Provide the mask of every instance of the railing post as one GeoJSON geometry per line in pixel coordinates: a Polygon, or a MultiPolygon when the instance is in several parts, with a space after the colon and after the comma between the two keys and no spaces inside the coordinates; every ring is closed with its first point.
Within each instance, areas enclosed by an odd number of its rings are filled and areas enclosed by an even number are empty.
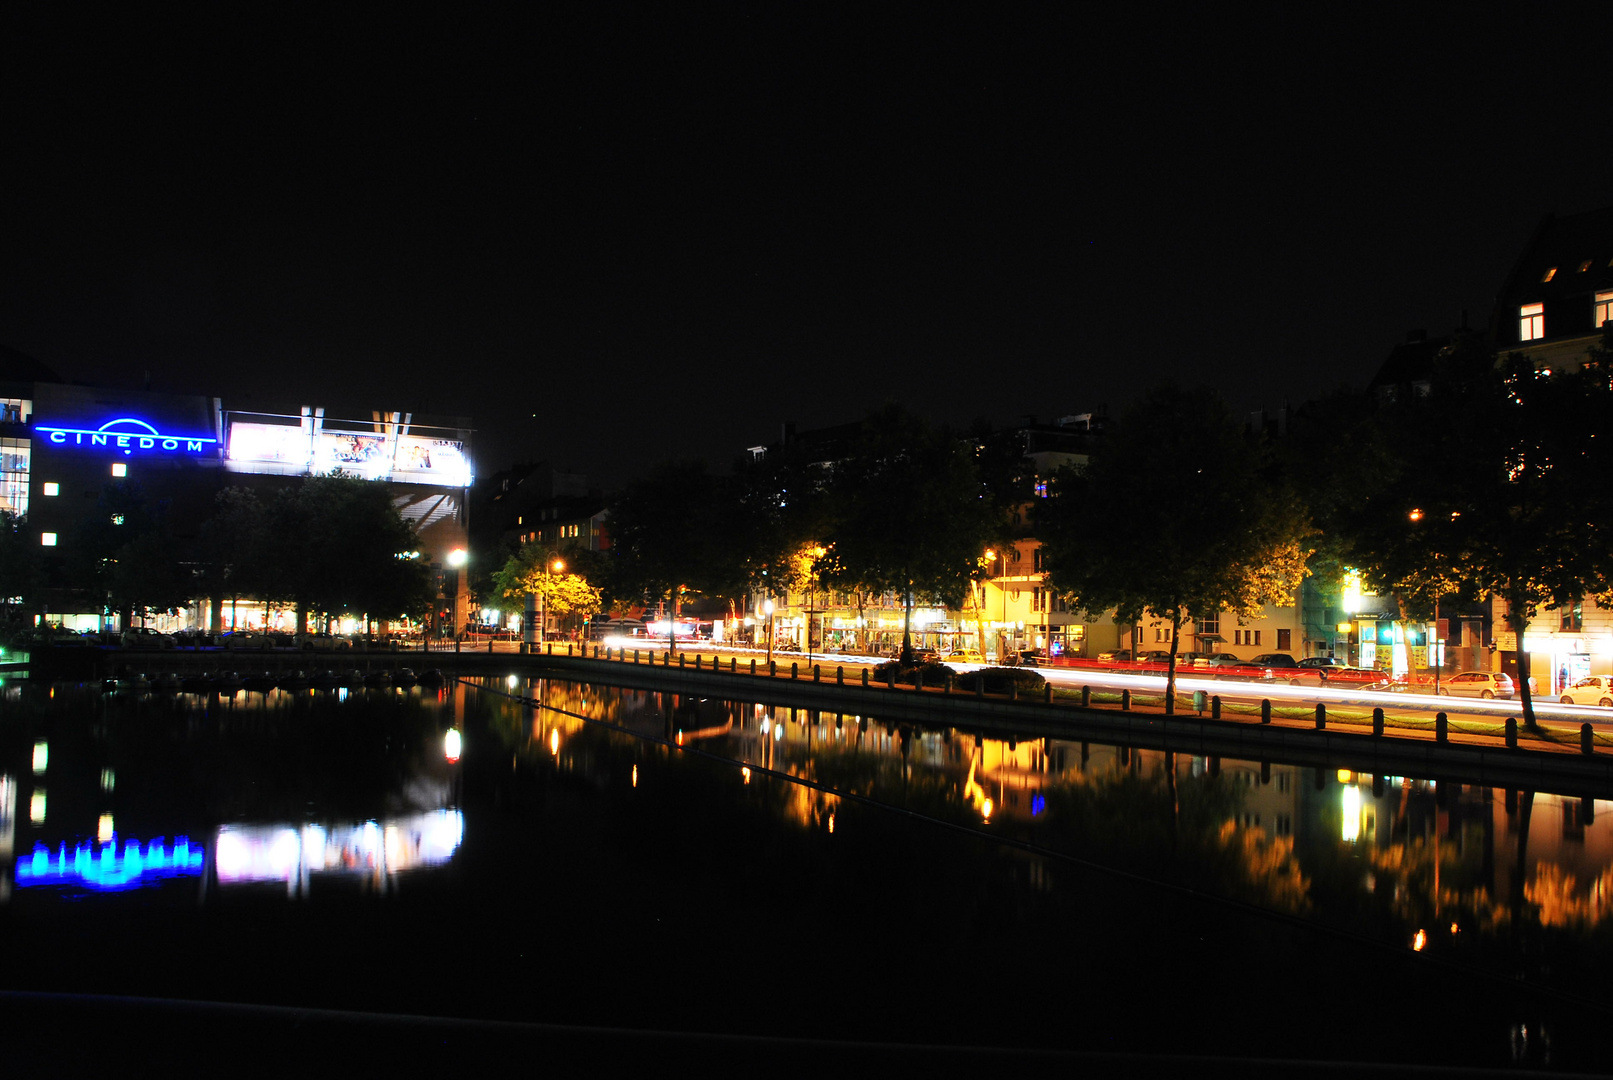
{"type": "Polygon", "coordinates": [[[1092,691],[1090,685],[1083,685],[1081,692],[1081,703],[1083,708],[1089,708],[1091,704],[1091,697],[1092,691]]]}
{"type": "Polygon", "coordinates": [[[1508,749],[1516,749],[1518,740],[1518,729],[1517,718],[1509,716],[1506,720],[1505,727],[1505,744],[1508,749]]]}
{"type": "Polygon", "coordinates": [[[1211,718],[1215,720],[1221,719],[1222,702],[1219,695],[1213,695],[1210,700],[1210,704],[1211,718]]]}
{"type": "Polygon", "coordinates": [[[813,674],[813,680],[815,683],[820,681],[820,665],[814,664],[812,668],[813,674]]]}
{"type": "Polygon", "coordinates": [[[798,674],[798,666],[797,662],[791,662],[790,669],[790,677],[792,680],[797,678],[798,674]]]}
{"type": "Polygon", "coordinates": [[[1581,751],[1584,755],[1594,755],[1594,730],[1592,725],[1588,722],[1582,724],[1580,733],[1581,751]]]}
{"type": "Polygon", "coordinates": [[[1128,688],[1122,690],[1121,711],[1126,712],[1131,710],[1131,690],[1128,688]]]}
{"type": "Polygon", "coordinates": [[[1447,742],[1448,732],[1448,718],[1446,713],[1442,711],[1435,714],[1435,739],[1436,743],[1443,743],[1447,742]]]}
{"type": "Polygon", "coordinates": [[[756,673],[756,660],[753,656],[749,661],[749,674],[753,677],[756,673]]]}
{"type": "Polygon", "coordinates": [[[776,676],[777,672],[777,661],[773,660],[768,660],[768,676],[776,676]]]}
{"type": "Polygon", "coordinates": [[[837,665],[836,672],[836,681],[837,685],[844,685],[844,670],[843,665],[837,665]]]}
{"type": "Polygon", "coordinates": [[[1053,687],[1051,682],[1044,682],[1044,704],[1052,704],[1053,700],[1053,687]]]}
{"type": "Polygon", "coordinates": [[[863,687],[865,688],[869,686],[869,668],[864,667],[861,672],[861,682],[863,687]]]}
{"type": "Polygon", "coordinates": [[[1326,707],[1324,703],[1318,702],[1315,707],[1315,723],[1316,729],[1321,730],[1325,729],[1326,725],[1326,707]]]}
{"type": "Polygon", "coordinates": [[[1270,699],[1262,699],[1261,706],[1261,723],[1268,726],[1271,722],[1271,715],[1272,709],[1270,699]]]}

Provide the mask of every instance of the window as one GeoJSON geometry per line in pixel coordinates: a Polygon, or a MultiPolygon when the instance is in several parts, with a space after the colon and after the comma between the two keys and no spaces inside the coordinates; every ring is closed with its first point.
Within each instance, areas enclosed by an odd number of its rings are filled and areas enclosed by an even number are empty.
{"type": "Polygon", "coordinates": [[[1169,628],[1163,627],[1155,627],[1155,643],[1167,643],[1170,639],[1170,632],[1169,628]]]}
{"type": "Polygon", "coordinates": [[[1583,600],[1576,600],[1573,604],[1561,609],[1561,618],[1560,629],[1564,631],[1583,631],[1583,600]]]}
{"type": "Polygon", "coordinates": [[[1033,564],[1034,570],[1040,572],[1043,568],[1043,562],[1042,549],[1038,547],[1034,549],[1033,558],[1033,564]]]}
{"type": "Polygon", "coordinates": [[[1276,646],[1279,651],[1289,651],[1291,648],[1291,630],[1284,628],[1277,630],[1277,644],[1276,646]]]}
{"type": "Polygon", "coordinates": [[[1593,325],[1599,328],[1610,319],[1613,319],[1613,291],[1604,291],[1595,293],[1595,307],[1593,325]]]}
{"type": "Polygon", "coordinates": [[[1217,614],[1197,620],[1197,633],[1202,635],[1209,634],[1219,634],[1219,612],[1217,614]]]}
{"type": "Polygon", "coordinates": [[[59,484],[56,482],[45,482],[43,485],[43,495],[47,497],[55,497],[59,496],[59,484]]]}
{"type": "Polygon", "coordinates": [[[1582,273],[1588,271],[1594,260],[1586,259],[1579,264],[1578,271],[1582,273]]]}
{"type": "Polygon", "coordinates": [[[28,512],[31,445],[28,439],[0,438],[0,509],[21,517],[28,512]]]}
{"type": "Polygon", "coordinates": [[[1045,480],[1040,480],[1035,481],[1034,490],[1036,498],[1048,498],[1048,482],[1045,480]]]}
{"type": "Polygon", "coordinates": [[[53,532],[45,532],[41,534],[41,542],[42,546],[53,547],[57,545],[57,534],[53,532]]]}
{"type": "Polygon", "coordinates": [[[1543,320],[1543,304],[1538,304],[1523,305],[1520,309],[1519,327],[1520,341],[1538,340],[1544,337],[1543,320]]]}
{"type": "Polygon", "coordinates": [[[120,478],[127,476],[127,464],[121,463],[114,463],[111,467],[111,476],[120,478]]]}
{"type": "Polygon", "coordinates": [[[1033,594],[1032,599],[1032,611],[1043,611],[1042,605],[1043,601],[1043,591],[1039,586],[1032,589],[1033,594]]]}
{"type": "Polygon", "coordinates": [[[1544,283],[1548,283],[1553,280],[1557,271],[1557,267],[1551,267],[1546,270],[1541,280],[1544,283]]]}
{"type": "Polygon", "coordinates": [[[16,398],[0,398],[0,423],[26,423],[31,418],[32,410],[32,402],[26,399],[16,398]]]}

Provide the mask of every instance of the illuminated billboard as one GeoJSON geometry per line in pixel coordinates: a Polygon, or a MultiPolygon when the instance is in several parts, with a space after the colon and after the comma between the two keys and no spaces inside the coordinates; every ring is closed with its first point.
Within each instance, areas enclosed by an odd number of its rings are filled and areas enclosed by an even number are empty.
{"type": "Polygon", "coordinates": [[[453,487],[467,487],[471,482],[471,466],[463,441],[411,434],[334,430],[321,424],[298,425],[257,422],[232,418],[229,426],[228,457],[234,462],[275,466],[274,471],[329,473],[336,471],[365,478],[453,487]]]}

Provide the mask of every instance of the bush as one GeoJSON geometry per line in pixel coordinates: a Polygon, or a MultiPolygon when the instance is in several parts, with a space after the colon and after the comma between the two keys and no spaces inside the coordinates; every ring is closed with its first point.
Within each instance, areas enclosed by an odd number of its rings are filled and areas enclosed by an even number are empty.
{"type": "Polygon", "coordinates": [[[922,673],[924,687],[942,687],[949,676],[956,677],[956,671],[947,665],[936,661],[927,662],[915,667],[902,667],[899,661],[892,660],[881,664],[872,669],[869,677],[871,683],[887,684],[891,672],[895,672],[897,684],[915,685],[917,674],[922,673]]]}
{"type": "Polygon", "coordinates": [[[1019,696],[1040,695],[1047,681],[1043,676],[1034,670],[1021,667],[990,667],[963,674],[958,683],[958,689],[974,693],[977,685],[983,682],[985,693],[1006,695],[1011,685],[1017,687],[1019,696]]]}

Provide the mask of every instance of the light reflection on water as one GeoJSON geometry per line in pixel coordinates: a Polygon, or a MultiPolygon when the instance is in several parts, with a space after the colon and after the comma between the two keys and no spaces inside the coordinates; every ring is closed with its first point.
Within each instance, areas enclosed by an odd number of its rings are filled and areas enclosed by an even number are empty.
{"type": "MultiPolygon", "coordinates": [[[[356,1006],[548,1019],[552,971],[593,982],[567,1001],[612,1001],[639,991],[609,973],[646,955],[638,1023],[708,1023],[713,996],[659,992],[655,979],[698,971],[755,964],[754,941],[728,927],[787,924],[791,959],[838,956],[843,970],[815,976],[817,993],[837,992],[842,976],[893,990],[916,962],[905,924],[933,897],[950,906],[921,928],[936,959],[916,977],[929,986],[987,940],[1031,958],[1018,977],[1053,971],[1061,988],[1097,980],[1085,1008],[1107,1009],[1116,967],[1157,943],[1161,957],[1203,935],[1170,938],[1153,905],[1083,908],[1093,893],[1136,903],[1138,893],[1094,884],[1100,866],[1199,898],[1208,894],[1367,938],[1410,955],[1414,949],[1602,998],[1600,926],[1613,888],[1613,807],[1570,797],[1052,739],[1003,739],[884,723],[867,717],[541,680],[509,686],[501,677],[483,692],[459,685],[439,693],[259,694],[167,703],[152,697],[111,702],[59,693],[35,713],[0,712],[0,878],[17,918],[100,889],[83,877],[35,889],[23,865],[98,866],[157,850],[169,862],[188,836],[180,879],[152,874],[100,904],[127,914],[164,890],[222,909],[211,945],[263,927],[247,897],[293,914],[261,953],[310,932],[360,950],[373,919],[393,930],[450,918],[473,940],[453,955],[459,979],[413,978],[404,955],[356,1006]],[[533,927],[552,917],[567,928],[561,945],[529,950],[533,927]],[[350,882],[381,902],[346,908],[322,883],[350,882]],[[868,956],[888,940],[901,960],[873,968],[868,956]],[[866,942],[857,928],[869,912],[879,924],[866,942]],[[33,773],[35,743],[48,744],[42,772],[33,773]],[[403,873],[431,888],[394,888],[403,873]]],[[[323,981],[290,967],[277,1001],[355,1005],[340,946],[323,981]]],[[[947,1010],[903,1012],[907,1024],[937,1024],[940,1036],[848,1019],[859,1038],[953,1037],[947,1010]]],[[[1183,966],[1179,1002],[1212,994],[1220,977],[1183,966]]],[[[1055,1033],[1064,1007],[1052,996],[1031,1031],[1055,1033]]],[[[574,1022],[627,1023],[617,1012],[576,1012],[574,1022]]],[[[1174,1019],[1184,1049],[1206,1035],[1174,1019]]],[[[242,965],[239,984],[258,994],[256,970],[242,965]]],[[[995,1017],[1023,1008],[1008,991],[995,1017]]],[[[1193,914],[1217,931],[1235,920],[1193,914]]]]}
{"type": "MultiPolygon", "coordinates": [[[[877,718],[637,691],[609,691],[543,678],[502,692],[515,694],[530,744],[545,745],[561,770],[591,773],[600,783],[640,783],[638,763],[618,777],[610,755],[556,750],[614,738],[583,720],[599,721],[733,764],[735,783],[747,787],[769,773],[790,782],[772,806],[802,828],[833,831],[846,797],[889,805],[1026,845],[1034,852],[1098,864],[1411,947],[1504,971],[1514,966],[1520,935],[1549,933],[1561,950],[1550,978],[1578,990],[1591,989],[1590,931],[1613,916],[1613,803],[1557,793],[1530,793],[1463,783],[1187,754],[1051,738],[1003,739],[881,723],[877,718]]],[[[1035,873],[1039,888],[1053,887],[1044,867],[1035,873]]]]}

